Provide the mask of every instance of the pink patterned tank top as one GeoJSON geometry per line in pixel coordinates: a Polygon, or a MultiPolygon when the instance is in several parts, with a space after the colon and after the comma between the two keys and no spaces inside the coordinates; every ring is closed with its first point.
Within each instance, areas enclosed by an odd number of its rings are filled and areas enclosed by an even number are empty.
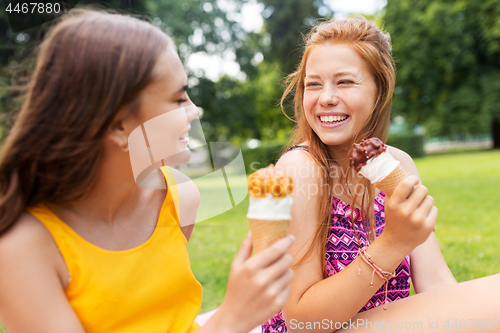
{"type": "MultiPolygon", "coordinates": [[[[328,237],[326,245],[325,262],[325,267],[329,277],[341,271],[357,257],[357,253],[360,246],[352,229],[351,212],[351,206],[347,203],[335,197],[332,202],[332,218],[330,222],[328,237]]],[[[410,258],[409,254],[398,267],[395,271],[396,276],[389,281],[387,299],[389,303],[409,296],[411,280],[410,269],[410,258]]],[[[385,194],[381,192],[376,197],[374,201],[375,229],[377,238],[382,233],[385,223],[385,215],[384,210],[385,194]]],[[[281,311],[266,323],[262,325],[262,333],[288,332],[281,311]]],[[[362,246],[369,246],[367,235],[363,227],[359,208],[354,208],[354,224],[362,246]]],[[[384,304],[384,286],[382,286],[359,312],[365,311],[384,304]]]]}

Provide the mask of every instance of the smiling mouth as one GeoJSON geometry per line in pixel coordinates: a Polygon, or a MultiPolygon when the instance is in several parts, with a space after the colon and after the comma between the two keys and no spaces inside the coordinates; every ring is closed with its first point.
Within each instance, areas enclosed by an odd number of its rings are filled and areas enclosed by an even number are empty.
{"type": "Polygon", "coordinates": [[[179,140],[184,141],[184,140],[188,140],[189,136],[188,137],[188,133],[185,134],[179,138],[179,140]]]}
{"type": "Polygon", "coordinates": [[[346,115],[342,115],[344,116],[318,116],[318,120],[319,119],[321,123],[326,124],[333,124],[341,122],[350,117],[346,115]]]}

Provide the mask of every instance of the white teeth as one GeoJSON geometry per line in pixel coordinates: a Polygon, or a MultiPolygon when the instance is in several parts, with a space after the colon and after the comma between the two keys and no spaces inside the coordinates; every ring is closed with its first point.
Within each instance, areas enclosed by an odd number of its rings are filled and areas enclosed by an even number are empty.
{"type": "Polygon", "coordinates": [[[326,123],[330,123],[339,122],[344,120],[348,118],[348,116],[344,115],[346,116],[320,116],[320,118],[321,122],[326,123]]]}

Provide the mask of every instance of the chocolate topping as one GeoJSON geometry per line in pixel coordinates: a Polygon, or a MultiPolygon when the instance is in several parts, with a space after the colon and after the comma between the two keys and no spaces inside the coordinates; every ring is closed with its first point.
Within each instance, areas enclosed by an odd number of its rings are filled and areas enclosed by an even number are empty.
{"type": "Polygon", "coordinates": [[[374,137],[366,140],[362,140],[360,144],[354,144],[354,148],[350,160],[350,166],[354,168],[358,172],[362,167],[366,165],[367,161],[378,156],[382,153],[386,151],[387,147],[380,139],[374,137]]]}

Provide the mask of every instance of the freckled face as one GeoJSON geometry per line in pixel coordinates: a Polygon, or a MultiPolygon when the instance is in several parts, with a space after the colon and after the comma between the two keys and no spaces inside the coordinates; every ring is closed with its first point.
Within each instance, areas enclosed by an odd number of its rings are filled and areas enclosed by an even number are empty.
{"type": "Polygon", "coordinates": [[[316,46],[310,51],[306,64],[306,74],[304,84],[303,106],[308,123],[324,144],[339,148],[346,148],[350,146],[355,135],[362,127],[373,111],[377,93],[377,86],[364,60],[349,46],[332,44],[316,46]]]}

